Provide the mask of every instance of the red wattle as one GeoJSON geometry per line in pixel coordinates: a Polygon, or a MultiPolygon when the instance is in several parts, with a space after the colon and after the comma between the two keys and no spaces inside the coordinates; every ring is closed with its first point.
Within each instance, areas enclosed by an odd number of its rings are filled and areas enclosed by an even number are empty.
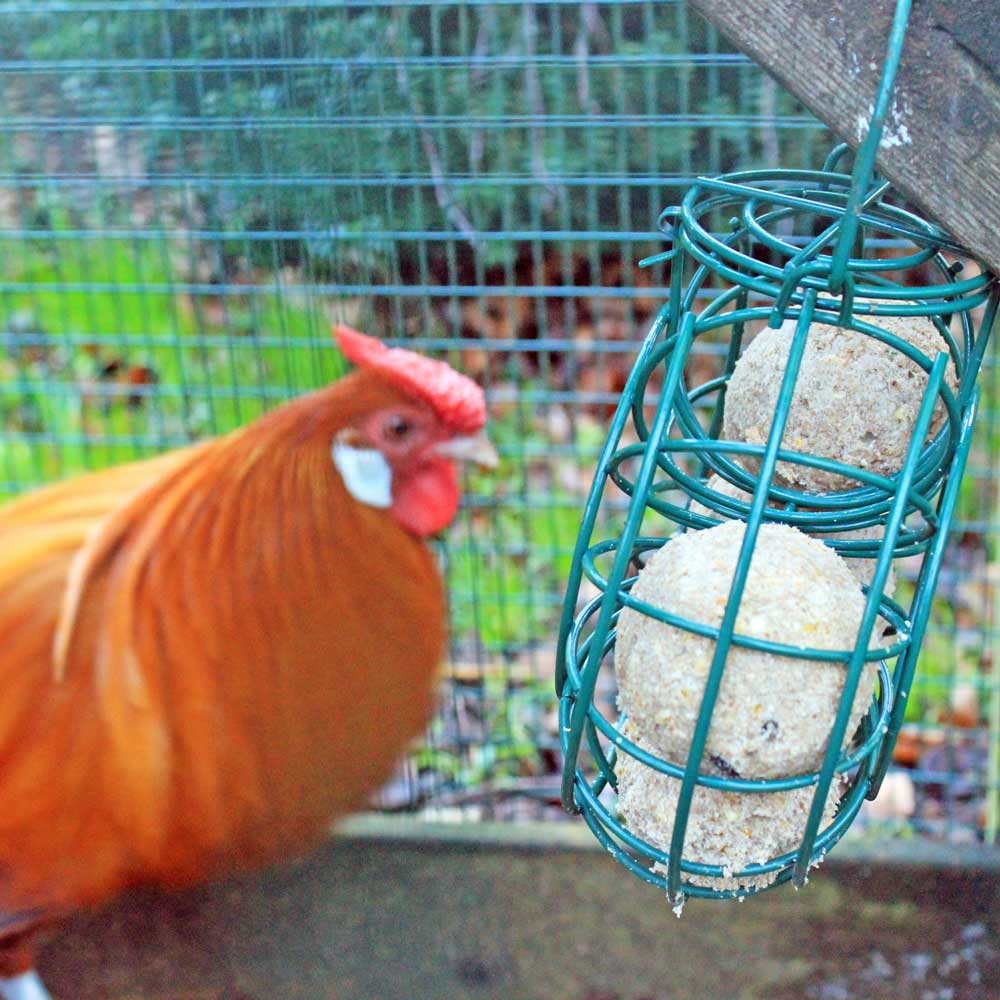
{"type": "Polygon", "coordinates": [[[391,513],[405,529],[420,537],[426,537],[441,531],[451,523],[458,509],[460,494],[455,464],[443,458],[438,458],[422,464],[411,473],[397,473],[394,479],[391,513]]]}

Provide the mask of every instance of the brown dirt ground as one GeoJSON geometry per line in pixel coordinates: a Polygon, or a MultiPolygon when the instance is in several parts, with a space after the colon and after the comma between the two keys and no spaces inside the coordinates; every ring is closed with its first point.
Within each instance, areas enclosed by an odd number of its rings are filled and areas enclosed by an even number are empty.
{"type": "Polygon", "coordinates": [[[171,897],[134,893],[101,912],[76,916],[48,943],[38,967],[57,1000],[481,1000],[940,1000],[987,1000],[1000,996],[1000,879],[997,872],[828,862],[800,893],[787,886],[740,903],[690,900],[679,921],[658,891],[629,876],[601,851],[335,839],[301,864],[171,897]]]}

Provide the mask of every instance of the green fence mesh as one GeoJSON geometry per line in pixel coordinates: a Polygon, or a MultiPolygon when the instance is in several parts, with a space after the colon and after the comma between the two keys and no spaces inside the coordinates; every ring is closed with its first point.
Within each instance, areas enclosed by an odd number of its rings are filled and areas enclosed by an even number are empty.
{"type": "MultiPolygon", "coordinates": [[[[247,421],[275,402],[331,379],[338,371],[327,331],[331,317],[448,358],[485,384],[504,461],[501,474],[471,480],[461,516],[441,548],[451,595],[452,643],[438,714],[425,740],[381,798],[383,808],[506,818],[543,814],[558,818],[559,749],[552,683],[553,639],[580,508],[607,420],[647,323],[666,295],[663,271],[636,269],[637,259],[656,250],[655,218],[699,174],[767,165],[818,166],[831,140],[822,126],[679,1],[572,3],[563,0],[365,3],[349,0],[0,0],[0,490],[5,496],[74,472],[152,453],[247,421]]],[[[894,776],[871,822],[957,839],[996,839],[1000,721],[1000,685],[994,657],[996,388],[993,362],[986,367],[986,405],[894,776]]]]}

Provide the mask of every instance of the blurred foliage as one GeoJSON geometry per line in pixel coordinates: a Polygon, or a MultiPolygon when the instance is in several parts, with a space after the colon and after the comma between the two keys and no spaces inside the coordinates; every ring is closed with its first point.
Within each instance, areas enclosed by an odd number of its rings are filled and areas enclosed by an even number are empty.
{"type": "MultiPolygon", "coordinates": [[[[648,229],[662,205],[651,205],[646,187],[606,185],[594,199],[559,181],[580,174],[628,177],[689,175],[697,153],[711,146],[714,169],[761,161],[763,145],[778,143],[780,133],[748,126],[746,116],[760,113],[762,76],[745,65],[725,63],[705,73],[685,53],[712,51],[715,35],[682,5],[432,5],[416,7],[306,7],[294,17],[285,9],[194,8],[168,17],[162,11],[122,9],[21,15],[0,39],[0,59],[33,62],[34,67],[3,75],[3,103],[12,116],[33,116],[74,126],[44,149],[49,170],[74,173],[92,170],[144,177],[183,173],[188,180],[183,198],[165,199],[159,208],[183,224],[232,231],[235,239],[220,246],[222,278],[246,262],[267,268],[308,263],[316,276],[353,264],[357,281],[388,270],[392,247],[361,239],[348,254],[340,242],[353,233],[436,230],[466,236],[507,228],[578,230],[619,227],[629,218],[648,229]],[[502,181],[483,184],[476,179],[520,176],[553,179],[540,196],[528,200],[502,181]],[[238,233],[288,231],[288,238],[245,243],[238,233]],[[369,178],[400,178],[397,185],[364,183],[369,178]],[[250,184],[260,177],[284,179],[282,184],[250,184]]],[[[14,173],[35,171],[40,140],[24,131],[0,134],[0,156],[14,173]]],[[[105,222],[130,211],[130,194],[111,190],[97,207],[105,222]]],[[[780,94],[765,113],[789,114],[796,106],[780,94]]],[[[785,149],[794,166],[805,158],[800,135],[785,149]]],[[[489,242],[477,248],[484,267],[493,263],[489,242]]]]}
{"type": "Polygon", "coordinates": [[[284,397],[328,383],[340,367],[335,350],[316,351],[327,336],[326,318],[275,293],[232,300],[214,311],[173,289],[171,258],[180,248],[162,242],[61,238],[25,242],[3,264],[7,280],[31,286],[30,290],[6,293],[0,300],[0,420],[0,479],[10,483],[41,482],[152,454],[208,434],[224,433],[253,419],[284,397]]]}
{"type": "MultiPolygon", "coordinates": [[[[451,619],[457,636],[474,636],[487,652],[510,652],[552,635],[562,608],[552,595],[558,595],[568,574],[580,523],[580,496],[551,486],[552,460],[530,462],[525,453],[545,454],[552,442],[543,429],[530,421],[531,405],[519,403],[490,420],[490,435],[504,458],[498,471],[472,475],[467,495],[477,498],[474,505],[450,533],[445,565],[451,600],[451,619]]],[[[581,479],[592,462],[585,453],[565,459],[581,479]]]]}

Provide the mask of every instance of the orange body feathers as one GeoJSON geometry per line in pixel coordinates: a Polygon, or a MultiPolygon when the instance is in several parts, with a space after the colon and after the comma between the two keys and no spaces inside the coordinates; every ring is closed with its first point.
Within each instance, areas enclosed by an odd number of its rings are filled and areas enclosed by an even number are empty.
{"type": "Polygon", "coordinates": [[[50,487],[0,508],[0,810],[0,934],[45,915],[88,904],[136,882],[179,885],[298,853],[322,836],[331,819],[362,805],[429,717],[434,673],[443,655],[445,602],[434,559],[415,524],[438,525],[453,514],[457,497],[437,495],[456,483],[451,454],[471,430],[441,421],[442,408],[375,370],[363,369],[318,392],[291,402],[225,438],[50,487]],[[381,464],[392,483],[384,502],[362,502],[330,454],[334,445],[381,464]]]}

